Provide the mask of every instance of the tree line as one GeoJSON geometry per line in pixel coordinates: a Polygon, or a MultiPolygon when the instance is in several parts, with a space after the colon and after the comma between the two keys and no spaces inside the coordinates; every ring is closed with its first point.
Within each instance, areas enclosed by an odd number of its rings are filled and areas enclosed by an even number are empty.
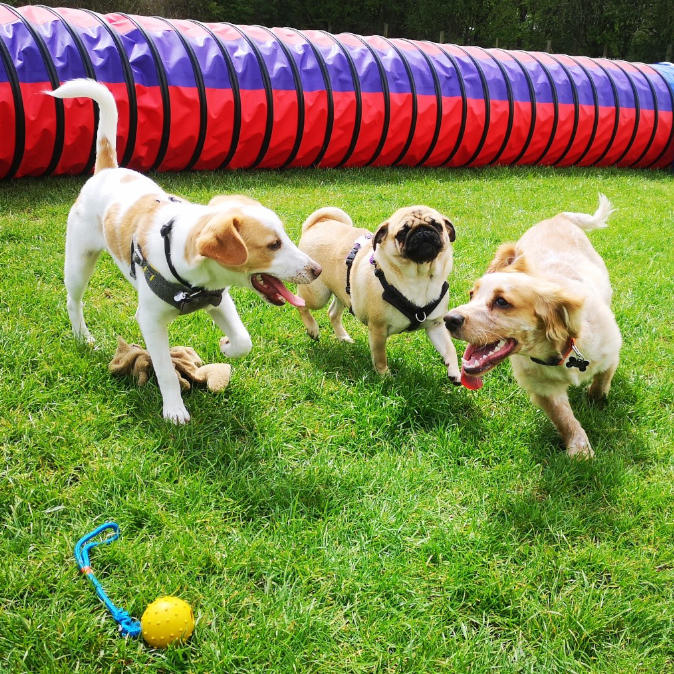
{"type": "MultiPolygon", "coordinates": [[[[321,29],[336,33],[347,31],[362,34],[385,34],[390,37],[404,37],[469,45],[545,51],[651,62],[671,60],[674,40],[674,6],[671,0],[340,0],[336,2],[318,2],[310,0],[207,0],[197,3],[187,0],[83,0],[76,2],[46,0],[44,4],[55,6],[87,7],[103,13],[121,11],[135,14],[272,26],[290,26],[303,29],[321,29]]],[[[29,4],[25,2],[10,2],[14,5],[29,4]]]]}

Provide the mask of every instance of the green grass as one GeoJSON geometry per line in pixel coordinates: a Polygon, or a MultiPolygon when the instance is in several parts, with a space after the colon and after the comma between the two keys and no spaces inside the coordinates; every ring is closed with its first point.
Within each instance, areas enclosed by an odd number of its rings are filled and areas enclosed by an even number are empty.
{"type": "MultiPolygon", "coordinates": [[[[505,364],[489,375],[480,393],[452,387],[432,346],[421,333],[399,335],[388,342],[392,377],[380,379],[371,368],[365,328],[346,316],[355,345],[337,344],[323,311],[321,342],[309,341],[294,309],[267,306],[248,290],[232,293],[255,346],[249,356],[235,362],[231,384],[221,396],[197,389],[184,396],[193,421],[180,429],[162,422],[160,394],[154,380],[143,389],[107,373],[118,335],[139,342],[134,293],[107,256],[101,258],[87,295],[85,314],[98,346],[93,351],[76,343],[70,334],[62,278],[65,219],[83,179],[24,180],[0,184],[0,670],[10,672],[441,672],[667,672],[674,668],[674,478],[672,413],[674,356],[674,180],[665,172],[514,169],[480,170],[381,170],[208,173],[156,177],[167,189],[200,202],[219,192],[245,192],[277,210],[296,240],[301,222],[312,209],[329,204],[345,208],[357,223],[372,228],[402,204],[426,203],[448,214],[456,225],[455,270],[450,280],[453,304],[464,303],[472,280],[483,272],[496,246],[558,210],[594,211],[598,191],[606,192],[618,209],[607,229],[590,235],[611,273],[617,319],[625,341],[609,404],[594,408],[578,389],[571,401],[597,452],[594,462],[568,462],[551,423],[529,403],[505,364]],[[122,638],[72,559],[76,539],[109,518],[121,524],[122,539],[92,552],[92,565],[113,600],[137,617],[159,594],[176,594],[193,604],[198,623],[190,643],[161,652],[122,638]]],[[[172,323],[171,342],[193,346],[206,361],[221,361],[217,331],[203,312],[172,323]]]]}

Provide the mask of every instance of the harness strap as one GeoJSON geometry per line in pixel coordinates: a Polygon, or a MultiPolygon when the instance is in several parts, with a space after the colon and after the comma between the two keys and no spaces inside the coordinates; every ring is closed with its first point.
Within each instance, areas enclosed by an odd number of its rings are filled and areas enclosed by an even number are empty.
{"type": "Polygon", "coordinates": [[[394,286],[388,282],[383,271],[375,264],[375,268],[374,272],[383,288],[382,298],[403,314],[410,321],[410,325],[405,331],[413,331],[419,328],[419,327],[438,306],[447,292],[449,287],[447,280],[443,284],[439,297],[422,307],[417,306],[408,299],[394,286]]]}
{"type": "Polygon", "coordinates": [[[566,368],[578,368],[580,372],[584,372],[590,364],[576,346],[574,337],[569,339],[565,347],[565,352],[558,357],[553,357],[545,361],[532,357],[529,359],[538,364],[546,366],[558,366],[568,359],[566,363],[566,368]],[[576,354],[577,357],[569,357],[572,351],[576,354]]]}
{"type": "Polygon", "coordinates": [[[174,277],[183,285],[189,288],[193,287],[191,284],[179,275],[172,262],[170,249],[171,245],[171,232],[175,219],[173,218],[161,227],[160,232],[164,242],[164,248],[166,260],[170,270],[174,277]]]}
{"type": "Polygon", "coordinates": [[[350,295],[351,290],[350,285],[350,278],[352,265],[357,254],[363,245],[372,238],[372,234],[366,234],[359,237],[355,242],[353,247],[346,258],[346,283],[345,290],[347,295],[350,295]]]}
{"type": "MultiPolygon", "coordinates": [[[[136,264],[142,269],[148,286],[156,296],[175,308],[182,314],[192,313],[209,305],[217,306],[221,302],[224,289],[216,290],[208,290],[202,287],[195,287],[185,282],[174,283],[164,278],[156,269],[151,266],[145,257],[139,245],[132,241],[131,248],[131,267],[130,274],[132,278],[136,277],[136,264]]],[[[171,269],[170,254],[169,254],[166,259],[171,269]]],[[[176,272],[172,270],[177,279],[182,279],[176,272]]],[[[169,237],[164,237],[166,251],[166,242],[169,237]]]]}

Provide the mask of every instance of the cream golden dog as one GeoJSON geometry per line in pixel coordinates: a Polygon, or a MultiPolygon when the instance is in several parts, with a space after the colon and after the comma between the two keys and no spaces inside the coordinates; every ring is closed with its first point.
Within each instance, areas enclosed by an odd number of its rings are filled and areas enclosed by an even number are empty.
{"type": "Polygon", "coordinates": [[[82,298],[100,252],[107,250],[123,274],[138,291],[138,305],[136,316],[154,367],[163,401],[163,417],[175,423],[185,423],[191,419],[181,397],[179,381],[171,362],[167,324],[179,315],[203,308],[226,335],[219,344],[223,355],[237,358],[250,352],[252,343],[228,292],[230,286],[252,287],[259,295],[272,304],[281,305],[286,301],[297,306],[304,302],[283,286],[282,280],[308,284],[320,274],[320,267],[292,243],[277,215],[254,200],[239,195],[214,197],[208,205],[193,204],[170,195],[150,179],[134,171],[117,167],[115,148],[117,120],[117,110],[113,96],[106,87],[92,80],[72,80],[49,94],[61,98],[89,97],[100,107],[95,173],[85,184],[69,213],[66,238],[65,279],[68,312],[75,336],[89,342],[94,341],[84,320],[82,298]]]}
{"type": "Polygon", "coordinates": [[[461,383],[455,347],[443,324],[449,298],[446,280],[452,268],[455,230],[448,218],[426,206],[411,206],[397,211],[372,234],[367,230],[354,227],[350,217],[339,208],[322,208],[310,215],[303,225],[299,248],[318,262],[324,270],[320,278],[298,289],[298,293],[305,301],[305,306],[298,308],[308,334],[316,340],[319,336],[319,327],[310,311],[323,307],[334,296],[328,313],[337,338],[348,343],[353,341],[342,325],[343,310],[347,307],[362,322],[368,326],[370,348],[374,366],[379,374],[388,373],[386,343],[388,336],[408,330],[423,328],[444,362],[449,378],[456,384],[461,383]]]}
{"type": "Polygon", "coordinates": [[[612,211],[611,204],[604,195],[600,195],[599,206],[593,215],[565,212],[532,227],[515,243],[506,243],[499,248],[485,275],[474,284],[467,304],[457,307],[447,314],[445,322],[452,335],[469,343],[462,359],[462,383],[470,389],[482,387],[482,376],[509,356],[515,377],[520,385],[527,390],[533,403],[542,408],[561,433],[568,456],[593,457],[593,452],[585,431],[573,414],[567,395],[568,387],[590,382],[589,395],[592,399],[606,398],[619,360],[621,335],[610,307],[612,292],[606,266],[592,246],[584,232],[603,227],[612,211]]]}

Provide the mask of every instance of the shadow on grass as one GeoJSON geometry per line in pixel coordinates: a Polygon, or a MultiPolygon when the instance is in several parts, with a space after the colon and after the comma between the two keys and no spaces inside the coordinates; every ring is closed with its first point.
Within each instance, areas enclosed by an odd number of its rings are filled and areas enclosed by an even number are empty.
{"type": "Polygon", "coordinates": [[[353,386],[357,385],[367,387],[373,395],[392,396],[403,399],[404,403],[395,417],[391,418],[387,431],[391,439],[399,443],[407,438],[410,432],[418,430],[431,431],[440,427],[459,423],[476,422],[481,416],[481,411],[471,398],[464,395],[465,391],[451,383],[446,375],[446,369],[438,356],[429,367],[402,357],[389,356],[388,363],[392,374],[381,376],[374,370],[368,345],[357,339],[353,344],[340,343],[329,335],[319,341],[313,342],[306,348],[306,355],[317,370],[338,377],[353,386]]]}
{"type": "Polygon", "coordinates": [[[555,541],[577,537],[612,535],[617,524],[615,505],[625,480],[625,466],[638,461],[647,460],[646,438],[630,418],[628,411],[633,409],[639,398],[626,379],[617,374],[609,400],[601,403],[590,402],[585,389],[574,389],[569,392],[572,410],[586,431],[595,452],[595,459],[588,461],[569,459],[565,454],[561,439],[552,424],[541,411],[537,431],[531,440],[531,454],[541,466],[540,475],[527,490],[514,494],[497,495],[496,517],[502,525],[507,523],[518,536],[523,538],[542,537],[555,541]]]}

